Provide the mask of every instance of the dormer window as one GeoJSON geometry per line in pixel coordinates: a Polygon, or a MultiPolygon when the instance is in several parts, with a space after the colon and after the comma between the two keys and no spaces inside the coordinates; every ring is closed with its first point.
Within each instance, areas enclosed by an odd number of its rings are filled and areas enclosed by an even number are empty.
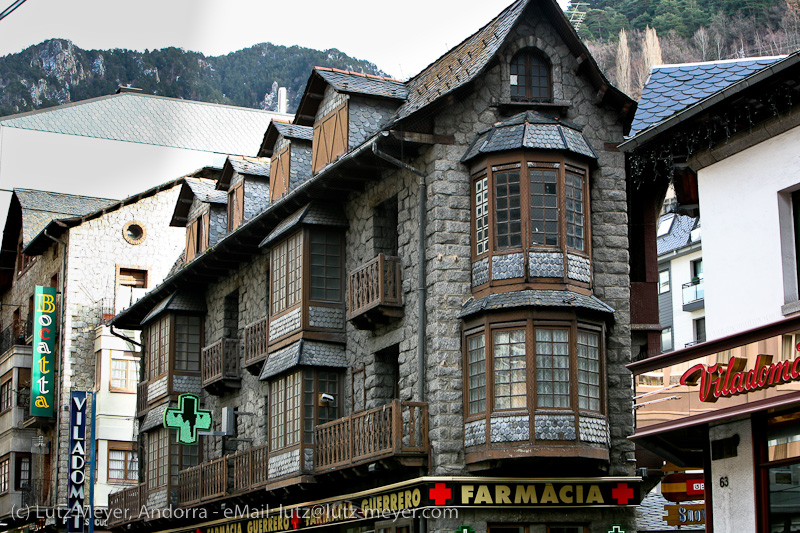
{"type": "Polygon", "coordinates": [[[513,57],[510,64],[510,93],[512,102],[548,102],[552,100],[550,65],[548,60],[541,54],[533,50],[522,50],[513,57]]]}
{"type": "Polygon", "coordinates": [[[228,192],[228,232],[232,231],[239,227],[243,223],[244,217],[244,188],[245,182],[242,180],[228,192]]]}

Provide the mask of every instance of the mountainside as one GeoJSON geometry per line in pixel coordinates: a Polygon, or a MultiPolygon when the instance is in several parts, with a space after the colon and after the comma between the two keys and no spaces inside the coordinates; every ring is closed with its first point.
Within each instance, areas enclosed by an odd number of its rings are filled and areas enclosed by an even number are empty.
{"type": "Polygon", "coordinates": [[[290,113],[295,111],[312,67],[325,66],[370,74],[386,75],[372,63],[352,58],[335,49],[320,51],[297,46],[289,47],[263,43],[221,56],[207,57],[200,53],[173,48],[141,52],[126,50],[84,50],[63,39],[51,39],[17,53],[0,57],[0,116],[38,109],[99,96],[113,94],[121,84],[137,87],[150,94],[271,110],[277,109],[277,86],[287,87],[290,113]]]}

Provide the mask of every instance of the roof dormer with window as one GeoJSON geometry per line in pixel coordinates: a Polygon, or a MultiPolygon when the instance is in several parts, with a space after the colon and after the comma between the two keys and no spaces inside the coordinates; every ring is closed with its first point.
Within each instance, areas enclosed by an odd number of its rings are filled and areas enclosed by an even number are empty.
{"type": "Polygon", "coordinates": [[[311,176],[312,129],[310,127],[272,121],[269,126],[259,152],[259,156],[271,158],[269,173],[269,199],[272,203],[277,200],[311,176]]]}
{"type": "Polygon", "coordinates": [[[269,160],[265,158],[237,157],[229,156],[224,166],[216,188],[221,191],[227,191],[227,232],[233,231],[247,221],[254,217],[268,206],[270,201],[270,189],[269,185],[270,173],[270,167],[269,160]]]}
{"type": "Polygon", "coordinates": [[[227,232],[227,194],[223,191],[216,190],[213,180],[186,177],[182,187],[177,204],[170,223],[172,227],[186,227],[186,244],[184,254],[184,262],[189,262],[222,239],[227,232]]]}

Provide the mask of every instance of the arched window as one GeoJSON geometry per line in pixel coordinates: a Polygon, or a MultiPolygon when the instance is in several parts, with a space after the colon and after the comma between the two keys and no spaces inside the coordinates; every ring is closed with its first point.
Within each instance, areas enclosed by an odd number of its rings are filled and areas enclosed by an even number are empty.
{"type": "Polygon", "coordinates": [[[510,82],[511,100],[515,102],[548,102],[552,100],[551,91],[550,66],[548,61],[540,54],[531,50],[523,50],[516,54],[510,62],[510,82]]]}

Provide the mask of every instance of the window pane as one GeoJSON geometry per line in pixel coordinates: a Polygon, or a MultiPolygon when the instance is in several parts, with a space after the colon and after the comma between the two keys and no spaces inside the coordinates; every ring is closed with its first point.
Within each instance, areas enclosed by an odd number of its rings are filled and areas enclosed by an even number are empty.
{"type": "Polygon", "coordinates": [[[526,404],[526,378],[525,329],[498,331],[494,333],[494,409],[524,408],[526,404]]]}
{"type": "Polygon", "coordinates": [[[341,247],[339,234],[332,232],[315,231],[311,236],[311,298],[323,300],[336,301],[341,300],[341,247]]]}
{"type": "Polygon", "coordinates": [[[470,337],[468,340],[468,361],[469,383],[469,414],[481,413],[485,411],[486,386],[485,360],[485,338],[484,333],[470,337]]]}
{"type": "Polygon", "coordinates": [[[200,359],[201,341],[200,336],[201,318],[196,316],[178,315],[175,318],[176,331],[175,334],[175,370],[184,371],[200,371],[200,359]]]}
{"type": "Polygon", "coordinates": [[[567,247],[582,251],[584,250],[584,211],[583,188],[583,176],[574,172],[569,171],[565,172],[566,230],[567,247]]]}
{"type": "Polygon", "coordinates": [[[578,392],[579,408],[600,411],[600,373],[599,350],[599,334],[579,330],[577,347],[578,379],[578,392]]]}
{"type": "Polygon", "coordinates": [[[285,292],[286,284],[286,256],[288,248],[287,243],[283,242],[272,249],[271,253],[272,255],[272,277],[272,310],[273,314],[279,313],[286,308],[285,292]]]}
{"type": "Polygon", "coordinates": [[[488,252],[488,176],[475,181],[475,215],[476,247],[476,256],[488,252]]]}
{"type": "Polygon", "coordinates": [[[529,172],[531,187],[531,231],[533,244],[553,246],[558,246],[558,205],[557,182],[557,170],[549,168],[531,168],[529,172]]]}
{"type": "Polygon", "coordinates": [[[286,303],[287,307],[292,307],[300,302],[302,295],[302,233],[298,233],[288,239],[287,288],[287,299],[286,303]]]}
{"type": "Polygon", "coordinates": [[[659,272],[659,295],[670,291],[670,270],[664,270],[659,272]]]}
{"type": "Polygon", "coordinates": [[[570,407],[569,354],[568,331],[559,329],[536,329],[536,367],[537,407],[570,407]]]}
{"type": "Polygon", "coordinates": [[[673,350],[672,334],[672,330],[670,326],[666,328],[662,329],[661,336],[661,344],[663,353],[664,352],[673,350]]]}
{"type": "Polygon", "coordinates": [[[494,173],[495,180],[496,220],[496,243],[498,248],[521,247],[521,195],[519,170],[513,170],[494,173]]]}

